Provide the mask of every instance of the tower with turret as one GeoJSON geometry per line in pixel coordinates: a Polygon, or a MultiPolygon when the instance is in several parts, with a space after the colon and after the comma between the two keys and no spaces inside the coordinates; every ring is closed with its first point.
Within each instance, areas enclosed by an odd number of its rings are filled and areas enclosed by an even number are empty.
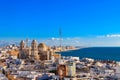
{"type": "Polygon", "coordinates": [[[23,40],[20,42],[20,50],[24,50],[25,46],[25,44],[23,40]]]}
{"type": "Polygon", "coordinates": [[[38,52],[38,45],[36,40],[33,40],[31,44],[31,53],[30,58],[34,60],[34,59],[38,59],[38,55],[39,57],[38,52]]]}
{"type": "Polygon", "coordinates": [[[19,54],[18,57],[20,59],[25,59],[29,57],[29,55],[26,50],[25,43],[23,40],[20,42],[19,54]]]}

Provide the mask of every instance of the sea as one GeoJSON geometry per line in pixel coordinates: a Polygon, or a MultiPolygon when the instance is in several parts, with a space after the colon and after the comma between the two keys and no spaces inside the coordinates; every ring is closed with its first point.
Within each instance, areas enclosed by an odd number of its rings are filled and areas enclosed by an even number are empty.
{"type": "Polygon", "coordinates": [[[120,47],[89,47],[85,48],[79,48],[81,49],[67,51],[61,52],[59,53],[63,56],[70,56],[79,57],[80,59],[85,58],[91,58],[97,60],[107,60],[120,61],[120,47]]]}

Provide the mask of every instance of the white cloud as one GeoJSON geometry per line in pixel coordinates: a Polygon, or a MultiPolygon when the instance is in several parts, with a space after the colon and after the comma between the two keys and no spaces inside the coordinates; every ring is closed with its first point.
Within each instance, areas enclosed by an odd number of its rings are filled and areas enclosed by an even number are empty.
{"type": "Polygon", "coordinates": [[[120,37],[120,34],[108,34],[105,36],[109,38],[110,37],[111,38],[120,37]]]}
{"type": "MultiPolygon", "coordinates": [[[[60,40],[60,38],[57,38],[53,37],[49,39],[55,41],[56,40],[60,40]]],[[[61,40],[63,40],[62,38],[61,40]]]]}
{"type": "Polygon", "coordinates": [[[102,35],[96,37],[98,38],[120,38],[120,34],[108,34],[106,35],[102,35]]]}

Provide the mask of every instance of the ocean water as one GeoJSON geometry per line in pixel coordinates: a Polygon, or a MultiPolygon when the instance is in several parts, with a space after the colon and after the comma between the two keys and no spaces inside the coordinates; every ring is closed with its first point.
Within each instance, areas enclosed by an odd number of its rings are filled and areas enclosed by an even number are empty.
{"type": "Polygon", "coordinates": [[[80,57],[80,59],[83,58],[92,58],[96,60],[111,60],[120,61],[120,47],[90,47],[88,48],[84,48],[76,50],[67,51],[59,53],[63,56],[71,56],[80,57]]]}

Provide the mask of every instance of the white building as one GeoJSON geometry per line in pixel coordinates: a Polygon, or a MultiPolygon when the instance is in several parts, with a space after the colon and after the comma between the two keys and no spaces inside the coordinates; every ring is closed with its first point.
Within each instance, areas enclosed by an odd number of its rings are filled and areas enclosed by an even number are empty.
{"type": "Polygon", "coordinates": [[[116,69],[115,76],[115,77],[120,79],[120,65],[118,65],[114,68],[116,69]]]}

